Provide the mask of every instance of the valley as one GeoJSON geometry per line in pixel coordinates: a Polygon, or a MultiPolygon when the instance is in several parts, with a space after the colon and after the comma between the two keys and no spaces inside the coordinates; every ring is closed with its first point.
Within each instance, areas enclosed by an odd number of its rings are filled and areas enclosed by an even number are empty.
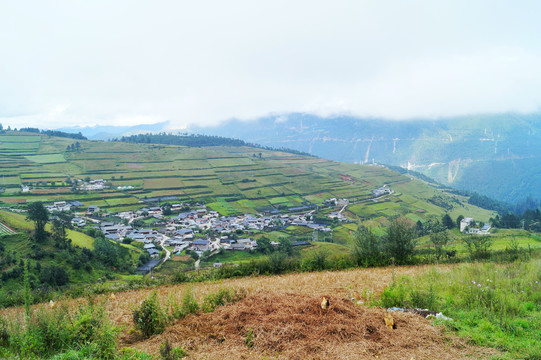
{"type": "MultiPolygon", "coordinates": [[[[65,309],[83,303],[79,296],[88,296],[105,307],[108,321],[123,329],[119,342],[110,345],[126,347],[120,352],[138,358],[159,352],[165,338],[194,358],[213,353],[216,358],[231,350],[240,356],[266,356],[271,346],[260,337],[281,323],[273,320],[263,327],[242,329],[226,347],[203,347],[199,339],[216,336],[212,331],[200,333],[189,346],[174,335],[177,328],[187,330],[203,313],[185,318],[174,307],[184,307],[185,297],[193,291],[194,301],[208,307],[211,301],[221,314],[242,307],[248,312],[261,315],[249,305],[252,301],[270,301],[286,308],[299,301],[310,309],[319,295],[334,294],[330,300],[344,311],[364,316],[381,338],[369,344],[354,336],[365,345],[367,357],[393,358],[395,352],[416,356],[408,347],[403,336],[420,326],[435,342],[418,344],[420,351],[439,352],[449,337],[415,315],[395,315],[402,327],[400,332],[387,334],[380,322],[381,310],[365,310],[365,305],[390,307],[384,295],[396,287],[398,276],[422,277],[428,270],[445,272],[472,258],[533,261],[541,246],[541,237],[519,229],[496,229],[485,235],[491,250],[472,249],[465,240],[470,238],[455,227],[461,216],[475,219],[468,231],[475,233],[498,214],[468,203],[468,196],[407,173],[399,173],[377,164],[350,164],[289,152],[242,146],[185,146],[95,141],[58,137],[28,132],[7,132],[0,135],[2,181],[0,228],[2,279],[2,315],[14,327],[23,315],[15,305],[60,301],[65,309]],[[371,266],[358,251],[366,229],[384,246],[394,227],[416,228],[410,256],[404,258],[381,256],[374,265],[393,265],[386,268],[354,269],[359,266],[371,266]],[[129,319],[133,305],[152,295],[153,288],[158,291],[157,301],[168,308],[166,316],[168,327],[164,335],[147,340],[139,338],[129,319]],[[46,240],[38,240],[28,210],[38,201],[50,214],[46,240]],[[431,236],[446,217],[450,219],[447,241],[438,249],[431,236]],[[238,345],[245,331],[256,331],[255,350],[238,345]],[[215,299],[231,292],[244,294],[238,305],[215,299]],[[416,264],[448,263],[443,265],[396,267],[395,263],[416,264]]],[[[489,358],[495,351],[476,346],[452,348],[452,358],[472,355],[489,358]]],[[[282,356],[310,354],[311,343],[297,343],[291,352],[281,349],[282,356]]],[[[412,305],[421,306],[422,302],[396,298],[392,306],[412,305]]],[[[363,354],[341,350],[345,357],[364,358],[363,354]]],[[[429,306],[455,311],[439,300],[429,306]]],[[[494,346],[489,340],[479,338],[477,345],[494,346]]],[[[218,321],[220,315],[209,314],[205,321],[218,321]]],[[[41,304],[31,312],[50,311],[41,304]]],[[[8,325],[5,331],[19,337],[8,325]]],[[[55,310],[50,316],[66,316],[55,310]]],[[[520,350],[510,345],[513,354],[520,350]]],[[[331,346],[324,352],[334,354],[331,346]]],[[[452,338],[455,344],[463,340],[452,338]]]]}

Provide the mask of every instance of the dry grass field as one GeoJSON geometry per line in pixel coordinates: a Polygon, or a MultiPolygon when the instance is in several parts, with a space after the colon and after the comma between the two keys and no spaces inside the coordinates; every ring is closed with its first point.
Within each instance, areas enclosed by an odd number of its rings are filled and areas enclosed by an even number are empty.
{"type": "MultiPolygon", "coordinates": [[[[161,343],[167,338],[174,346],[182,346],[188,353],[188,359],[375,359],[443,359],[484,358],[495,354],[494,350],[472,346],[432,325],[429,321],[417,315],[393,312],[396,328],[392,330],[386,327],[384,320],[385,309],[367,307],[362,305],[381,292],[394,278],[402,275],[415,276],[430,270],[434,266],[405,266],[397,267],[363,269],[335,272],[306,273],[233,279],[216,282],[174,285],[97,296],[94,302],[104,302],[110,321],[121,329],[119,337],[119,347],[130,347],[158,355],[161,343]],[[199,313],[188,316],[169,325],[165,332],[145,340],[134,329],[132,314],[134,309],[156,289],[161,306],[170,312],[174,303],[180,303],[186,292],[191,292],[200,304],[207,294],[215,293],[224,288],[236,289],[245,293],[246,297],[239,302],[220,307],[212,313],[199,313]],[[328,297],[332,303],[328,310],[322,310],[320,304],[322,296],[328,297]],[[253,334],[252,345],[246,346],[247,333],[253,334]]],[[[12,320],[24,318],[23,308],[8,308],[0,311],[0,315],[12,320]]],[[[67,306],[74,311],[85,299],[57,301],[57,306],[67,306]]],[[[439,267],[439,271],[446,271],[451,266],[439,267]]],[[[48,303],[34,306],[47,307],[48,303]]]]}

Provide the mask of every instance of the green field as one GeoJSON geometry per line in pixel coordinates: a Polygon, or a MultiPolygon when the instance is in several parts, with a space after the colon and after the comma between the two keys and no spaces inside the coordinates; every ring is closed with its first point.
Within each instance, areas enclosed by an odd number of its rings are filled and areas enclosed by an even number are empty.
{"type": "Polygon", "coordinates": [[[33,162],[43,164],[53,163],[64,162],[66,161],[63,155],[61,154],[49,154],[47,155],[39,155],[25,156],[26,159],[33,162]]]}

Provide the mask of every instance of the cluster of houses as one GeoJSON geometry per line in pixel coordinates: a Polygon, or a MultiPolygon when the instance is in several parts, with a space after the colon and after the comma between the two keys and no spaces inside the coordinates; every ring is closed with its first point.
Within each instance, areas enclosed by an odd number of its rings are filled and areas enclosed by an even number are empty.
{"type": "Polygon", "coordinates": [[[55,202],[51,205],[47,205],[45,206],[48,211],[53,212],[67,212],[72,210],[72,209],[80,207],[84,205],[79,201],[68,201],[70,202],[62,201],[58,201],[60,202],[55,202]]]}
{"type": "Polygon", "coordinates": [[[341,207],[346,206],[349,204],[349,199],[344,198],[340,199],[335,198],[331,198],[324,201],[324,205],[341,207]]]}
{"type": "Polygon", "coordinates": [[[206,251],[214,251],[222,248],[225,250],[237,250],[248,251],[256,249],[258,243],[254,240],[249,238],[239,239],[231,239],[226,236],[218,236],[214,238],[199,238],[195,236],[202,228],[185,228],[174,220],[166,225],[169,225],[156,230],[148,228],[136,229],[128,224],[108,222],[102,222],[97,226],[103,233],[106,238],[116,241],[122,241],[127,238],[137,242],[143,243],[143,249],[147,251],[152,259],[159,257],[159,252],[156,248],[156,244],[160,244],[166,246],[174,247],[174,253],[179,253],[186,249],[194,251],[199,254],[201,254],[206,251]]]}
{"type": "Polygon", "coordinates": [[[489,224],[484,224],[484,225],[480,227],[476,226],[474,219],[470,217],[465,217],[467,218],[462,219],[460,223],[460,232],[464,233],[480,235],[488,235],[491,228],[489,224]]]}
{"type": "MultiPolygon", "coordinates": [[[[250,238],[237,238],[238,234],[254,231],[268,231],[279,230],[291,225],[304,226],[317,231],[328,232],[332,231],[328,225],[315,223],[312,219],[313,211],[297,214],[287,214],[275,213],[271,215],[255,214],[257,215],[246,214],[235,216],[222,216],[216,211],[209,211],[206,206],[200,205],[189,211],[180,212],[187,207],[184,203],[170,205],[170,209],[174,216],[165,216],[162,207],[145,207],[135,211],[126,211],[113,214],[107,214],[122,219],[118,223],[99,220],[102,212],[99,206],[93,205],[88,206],[84,214],[72,218],[71,222],[74,226],[81,227],[91,223],[104,234],[106,238],[114,241],[123,242],[126,238],[143,243],[143,247],[153,259],[160,255],[155,245],[174,247],[174,253],[179,253],[186,249],[194,251],[200,254],[206,251],[216,251],[220,249],[235,251],[250,251],[257,248],[257,241],[250,238]],[[141,228],[136,228],[135,224],[140,224],[139,219],[146,219],[150,217],[155,218],[159,224],[159,229],[141,228]],[[209,231],[206,239],[199,235],[202,231],[209,231]]],[[[72,202],[60,201],[46,207],[51,211],[68,211],[83,206],[80,202],[72,202]]],[[[346,199],[328,199],[325,204],[333,206],[345,206],[350,202],[346,199]]],[[[342,220],[347,220],[341,213],[337,212],[327,215],[342,220]]],[[[92,185],[100,185],[100,180],[93,180],[92,185]]],[[[278,247],[278,242],[273,245],[278,247]]]]}
{"type": "Polygon", "coordinates": [[[372,190],[373,197],[376,198],[385,195],[389,195],[394,193],[394,191],[390,188],[385,185],[383,185],[383,186],[374,190],[372,190]]]}
{"type": "Polygon", "coordinates": [[[102,190],[108,188],[104,179],[94,179],[96,180],[91,180],[87,182],[83,182],[81,186],[79,188],[80,190],[91,191],[97,191],[102,190]]]}

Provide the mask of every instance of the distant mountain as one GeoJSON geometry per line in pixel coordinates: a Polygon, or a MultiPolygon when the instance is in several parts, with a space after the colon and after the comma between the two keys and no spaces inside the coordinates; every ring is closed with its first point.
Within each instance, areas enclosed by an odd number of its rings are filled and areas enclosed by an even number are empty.
{"type": "Polygon", "coordinates": [[[145,124],[130,126],[104,126],[80,127],[70,127],[55,129],[66,132],[74,132],[76,133],[81,132],[86,137],[91,140],[107,140],[124,136],[136,135],[141,133],[156,132],[162,131],[170,124],[167,121],[153,124],[145,124]]]}
{"type": "Polygon", "coordinates": [[[519,202],[529,197],[541,198],[541,114],[522,115],[510,114],[468,116],[430,120],[391,121],[380,119],[364,119],[347,116],[323,118],[307,114],[294,113],[267,117],[248,122],[231,120],[214,127],[190,127],[191,132],[239,138],[248,141],[274,147],[286,147],[310,153],[328,159],[361,164],[373,162],[399,166],[417,171],[455,188],[478,192],[506,202],[519,202]]]}

